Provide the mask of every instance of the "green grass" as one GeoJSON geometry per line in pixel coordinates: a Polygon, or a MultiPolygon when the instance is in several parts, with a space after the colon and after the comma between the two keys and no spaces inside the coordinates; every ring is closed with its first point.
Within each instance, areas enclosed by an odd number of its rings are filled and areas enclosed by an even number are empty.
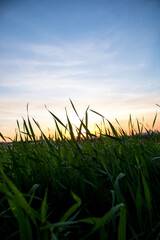
{"type": "MultiPolygon", "coordinates": [[[[1,239],[42,240],[68,240],[97,239],[102,240],[109,239],[126,240],[136,239],[143,240],[160,239],[160,145],[158,144],[160,140],[160,134],[153,131],[157,116],[153,120],[152,130],[147,129],[137,121],[137,131],[133,128],[132,118],[129,119],[130,136],[127,135],[118,122],[118,131],[112,124],[100,114],[92,110],[96,114],[100,115],[102,119],[104,130],[97,126],[99,132],[97,136],[89,131],[88,126],[88,108],[83,119],[80,118],[72,102],[71,103],[73,108],[80,121],[80,125],[76,128],[77,132],[76,137],[71,123],[66,111],[67,121],[67,126],[51,112],[56,126],[55,140],[53,141],[44,134],[36,120],[30,120],[28,114],[27,120],[23,119],[23,131],[17,121],[19,132],[12,144],[0,144],[0,229],[1,239]],[[37,141],[37,138],[34,132],[34,127],[38,127],[41,133],[41,141],[37,141]],[[70,139],[66,138],[63,129],[70,134],[70,139]],[[144,138],[142,133],[145,130],[147,134],[144,138]]],[[[0,137],[4,140],[7,139],[0,133],[0,137]]]]}

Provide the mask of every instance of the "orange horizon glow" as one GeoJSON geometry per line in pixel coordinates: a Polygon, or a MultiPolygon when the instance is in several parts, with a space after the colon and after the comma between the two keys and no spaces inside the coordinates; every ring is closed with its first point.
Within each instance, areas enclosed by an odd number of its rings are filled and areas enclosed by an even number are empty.
{"type": "MultiPolygon", "coordinates": [[[[158,114],[157,113],[157,118],[153,130],[152,127],[155,116],[155,112],[151,112],[149,113],[143,114],[143,116],[142,117],[139,113],[136,117],[131,115],[132,119],[133,127],[138,133],[137,120],[137,118],[141,126],[142,126],[143,123],[143,133],[146,132],[145,127],[147,130],[160,131],[160,123],[158,114]]],[[[93,134],[99,135],[99,130],[97,126],[96,127],[96,123],[102,131],[103,134],[104,132],[104,128],[108,129],[110,127],[106,119],[105,122],[105,127],[104,125],[101,117],[99,116],[95,116],[91,118],[90,114],[89,116],[88,127],[89,131],[93,134]]],[[[57,132],[54,122],[53,118],[49,119],[49,120],[47,125],[47,120],[45,121],[44,119],[39,122],[39,121],[35,119],[39,124],[44,134],[48,137],[54,138],[55,134],[55,132],[57,132]]],[[[5,127],[5,128],[1,130],[1,133],[5,138],[7,142],[10,142],[15,139],[16,133],[16,131],[19,136],[18,131],[18,129],[15,121],[15,125],[12,125],[16,128],[11,128],[12,126],[9,128],[5,127]]],[[[120,119],[116,118],[118,121],[123,130],[128,134],[130,133],[130,132],[128,124],[129,120],[129,116],[128,115],[128,119],[120,117],[120,119]]],[[[80,125],[80,122],[77,117],[71,115],[71,118],[69,115],[69,118],[72,124],[75,137],[77,136],[76,126],[78,129],[80,125]],[[72,121],[72,116],[74,120],[74,122],[72,122],[72,121]]],[[[41,133],[37,126],[31,121],[33,125],[32,126],[34,130],[37,140],[41,137],[41,133]]],[[[113,119],[109,118],[108,120],[112,123],[116,130],[118,131],[119,127],[118,123],[116,122],[115,118],[113,119]]],[[[64,127],[60,126],[59,122],[58,124],[63,134],[64,135],[68,138],[70,138],[69,132],[65,132],[64,127]]],[[[23,123],[21,119],[20,126],[22,132],[23,130],[23,123]]],[[[85,132],[84,127],[82,132],[85,136],[85,132]]],[[[4,142],[2,138],[0,138],[0,142],[4,142]]],[[[64,121],[65,126],[66,125],[67,121],[64,121]]],[[[25,134],[21,134],[23,135],[25,140],[25,134]]]]}

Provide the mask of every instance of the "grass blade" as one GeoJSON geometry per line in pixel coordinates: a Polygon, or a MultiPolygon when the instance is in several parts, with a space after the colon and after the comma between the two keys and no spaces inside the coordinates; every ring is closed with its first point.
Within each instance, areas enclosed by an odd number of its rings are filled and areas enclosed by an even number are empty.
{"type": "Polygon", "coordinates": [[[153,121],[152,128],[153,129],[154,128],[157,117],[157,113],[156,113],[153,121]]]}
{"type": "MultiPolygon", "coordinates": [[[[116,138],[114,139],[121,140],[118,135],[117,131],[116,130],[109,120],[107,119],[101,114],[93,110],[89,110],[96,114],[100,116],[104,119],[106,119],[106,120],[109,124],[113,134],[113,136],[116,138]]],[[[108,135],[107,134],[107,136],[108,136],[108,135]]]]}
{"type": "Polygon", "coordinates": [[[118,231],[118,240],[126,240],[126,209],[125,205],[121,207],[120,212],[120,217],[118,231]]]}
{"type": "Polygon", "coordinates": [[[124,205],[125,204],[121,203],[117,205],[116,206],[111,208],[102,218],[97,218],[99,219],[94,218],[94,221],[96,221],[95,225],[92,229],[87,236],[87,237],[91,235],[96,231],[100,229],[107,221],[111,219],[111,217],[119,211],[124,205]]]}
{"type": "Polygon", "coordinates": [[[67,131],[67,127],[62,123],[62,121],[58,118],[49,110],[48,109],[45,104],[45,107],[48,111],[53,117],[53,118],[57,120],[57,122],[59,122],[67,131]]]}
{"type": "Polygon", "coordinates": [[[151,196],[148,185],[144,176],[142,172],[142,180],[144,191],[146,201],[148,210],[149,212],[150,218],[151,223],[152,221],[152,201],[151,196]]]}
{"type": "MultiPolygon", "coordinates": [[[[83,126],[86,131],[86,135],[88,138],[88,134],[92,139],[92,135],[93,136],[95,135],[91,134],[88,128],[83,122],[79,116],[73,103],[71,100],[70,98],[70,100],[71,104],[76,114],[83,126]]],[[[86,115],[89,108],[89,105],[86,110],[85,115],[86,115]]],[[[88,117],[86,117],[86,122],[88,125],[88,117]]]]}
{"type": "Polygon", "coordinates": [[[17,188],[9,179],[5,174],[1,171],[3,178],[13,193],[14,193],[15,197],[15,201],[17,202],[18,206],[19,206],[23,209],[33,222],[35,225],[36,223],[35,217],[32,210],[32,209],[27,202],[20,191],[17,188]]]}
{"type": "Polygon", "coordinates": [[[66,222],[67,219],[79,208],[81,204],[81,200],[75,193],[71,192],[71,194],[73,198],[76,202],[70,209],[69,207],[69,209],[64,215],[61,219],[61,222],[66,222]]]}
{"type": "Polygon", "coordinates": [[[1,134],[3,133],[0,133],[0,137],[5,141],[6,141],[3,135],[1,134]]]}
{"type": "Polygon", "coordinates": [[[46,220],[47,208],[47,199],[48,189],[46,189],[45,194],[41,207],[41,221],[43,224],[46,220]]]}

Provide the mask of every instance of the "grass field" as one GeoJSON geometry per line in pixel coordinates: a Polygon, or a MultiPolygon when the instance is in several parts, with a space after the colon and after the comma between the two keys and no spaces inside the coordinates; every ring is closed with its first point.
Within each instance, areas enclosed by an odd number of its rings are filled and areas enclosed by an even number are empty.
{"type": "MultiPolygon", "coordinates": [[[[84,118],[81,120],[72,102],[72,106],[80,121],[79,127],[76,128],[77,135],[74,134],[73,127],[67,115],[67,125],[63,124],[54,114],[50,112],[55,122],[56,128],[55,140],[49,138],[44,134],[36,120],[31,121],[29,117],[23,120],[22,130],[17,121],[19,132],[12,144],[0,144],[0,239],[43,240],[71,240],[94,239],[102,240],[109,239],[126,240],[130,239],[149,240],[160,240],[160,133],[153,131],[157,115],[153,121],[152,129],[147,129],[137,121],[137,132],[134,128],[131,117],[129,120],[130,135],[129,137],[121,127],[117,129],[106,119],[101,115],[104,126],[108,126],[102,131],[97,125],[98,131],[96,135],[89,132],[88,125],[88,108],[86,111],[84,118]],[[34,133],[33,125],[39,128],[42,140],[38,141],[34,133]],[[70,139],[65,137],[65,132],[70,135],[70,139]]],[[[0,133],[0,138],[7,141],[5,137],[0,133]]]]}

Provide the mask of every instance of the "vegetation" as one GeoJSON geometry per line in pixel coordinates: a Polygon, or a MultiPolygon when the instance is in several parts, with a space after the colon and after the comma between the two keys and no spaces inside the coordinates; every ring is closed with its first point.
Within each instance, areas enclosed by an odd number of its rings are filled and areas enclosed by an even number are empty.
{"type": "MultiPolygon", "coordinates": [[[[46,136],[41,129],[38,123],[33,119],[34,122],[41,132],[41,140],[38,142],[33,129],[33,124],[28,116],[27,120],[23,119],[23,130],[21,130],[18,122],[19,132],[12,144],[0,144],[0,227],[1,239],[42,240],[68,240],[97,239],[102,240],[109,239],[126,240],[130,239],[143,240],[160,239],[160,147],[159,142],[160,136],[159,132],[153,131],[157,115],[153,122],[153,129],[150,131],[137,121],[137,132],[134,128],[130,117],[129,124],[131,135],[127,135],[120,125],[118,130],[106,119],[101,114],[105,129],[103,132],[97,125],[99,131],[98,135],[91,133],[88,128],[88,108],[86,111],[84,119],[81,120],[72,102],[72,106],[80,121],[80,125],[77,129],[77,136],[74,135],[73,127],[67,115],[68,125],[65,125],[51,112],[57,128],[54,141],[46,136]],[[64,133],[61,128],[70,133],[70,139],[66,138],[64,133]],[[146,132],[145,138],[143,134],[144,129],[146,132]],[[105,127],[108,123],[109,127],[105,127]]],[[[6,140],[1,133],[0,137],[6,140]]]]}

